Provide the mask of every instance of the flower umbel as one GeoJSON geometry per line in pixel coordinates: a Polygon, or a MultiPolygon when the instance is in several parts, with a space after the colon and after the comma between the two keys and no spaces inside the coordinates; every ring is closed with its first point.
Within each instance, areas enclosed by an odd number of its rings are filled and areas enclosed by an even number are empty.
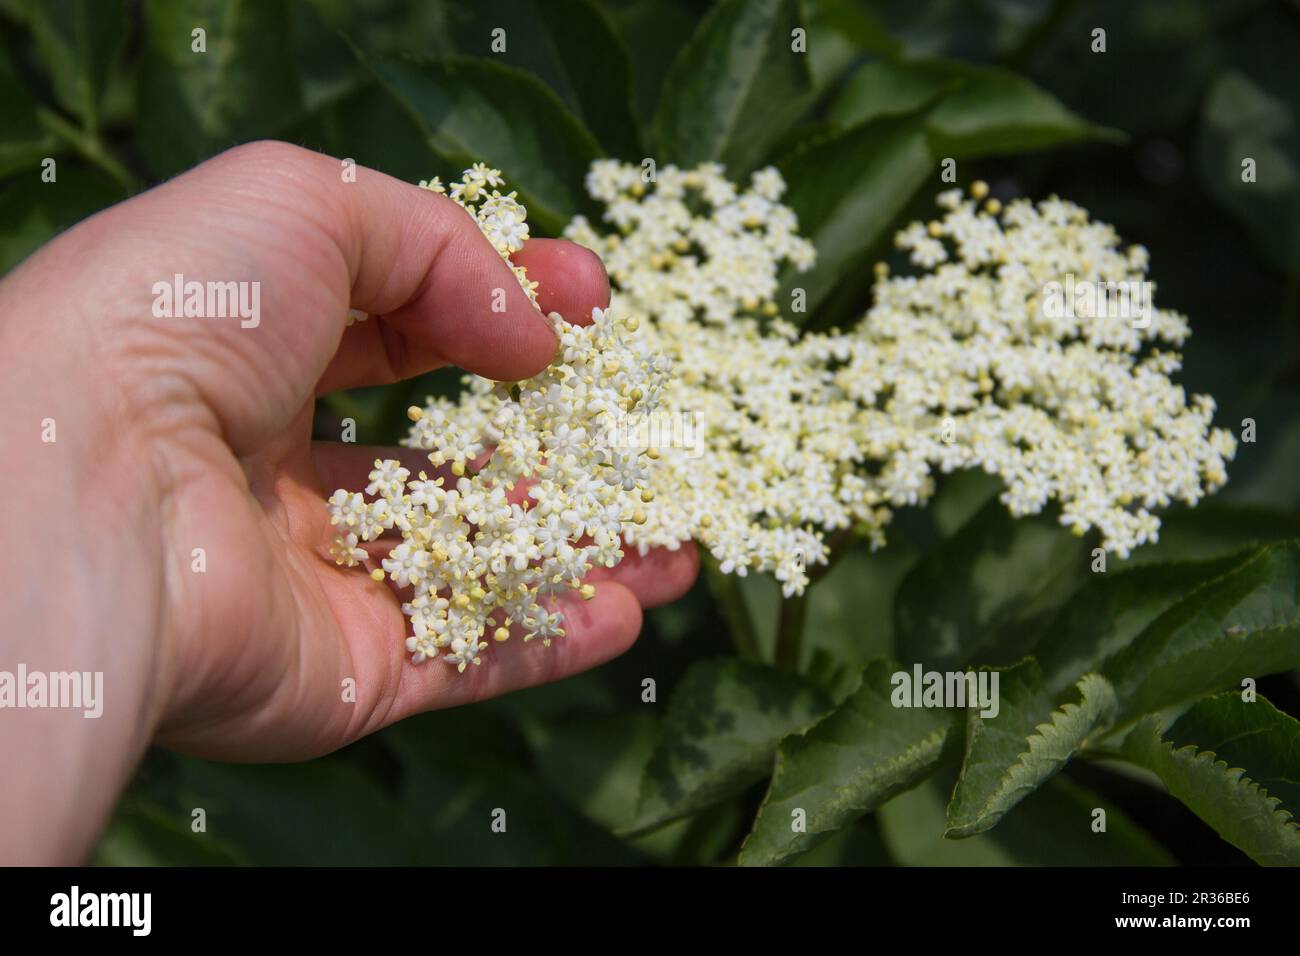
{"type": "MultiPolygon", "coordinates": [[[[590,599],[595,589],[581,580],[596,564],[612,568],[624,556],[620,544],[628,522],[644,518],[641,501],[649,472],[642,461],[605,441],[607,419],[653,411],[667,374],[667,363],[630,336],[629,323],[597,308],[589,326],[569,325],[555,312],[549,317],[565,343],[553,364],[534,378],[516,383],[496,383],[468,375],[462,400],[433,399],[408,411],[412,424],[407,445],[428,450],[432,469],[413,475],[396,460],[377,460],[364,494],[340,489],[328,500],[331,521],[339,531],[331,552],[339,564],[351,567],[371,559],[361,545],[393,531],[402,538],[373,574],[411,592],[403,608],[413,629],[405,644],[416,664],[437,655],[461,670],[480,662],[490,640],[505,641],[513,632],[548,643],[564,634],[562,615],[553,598],[570,590],[590,599]]],[[[499,172],[476,165],[453,188],[484,231],[505,257],[523,243],[525,214],[514,198],[487,189],[501,184],[499,172]]],[[[526,290],[533,291],[522,269],[515,270],[526,290]]],[[[438,181],[421,185],[440,192],[438,181]]]]}
{"type": "Polygon", "coordinates": [[[1147,257],[1142,247],[1122,248],[1112,227],[1090,221],[1084,209],[1057,199],[1000,205],[977,183],[968,199],[955,190],[940,196],[943,219],[907,227],[896,238],[923,275],[891,277],[878,266],[873,306],[857,328],[847,332],[803,333],[782,318],[775,297],[782,262],[806,269],[814,261],[811,245],[797,236],[795,214],[778,202],[785,185],[773,168],[754,173],[749,190],[740,193],[714,164],[687,171],[665,167],[654,184],[642,182],[639,167],[599,160],[588,175],[588,191],[607,206],[608,235],[577,217],[565,233],[605,257],[615,290],[614,307],[648,317],[647,342],[674,362],[674,378],[664,390],[660,409],[671,416],[692,415],[706,447],[702,455],[665,447],[651,475],[646,524],[628,530],[626,540],[644,550],[693,538],[705,544],[725,573],[772,572],[788,597],[806,588],[809,568],[828,561],[824,532],[852,528],[879,547],[895,508],[926,503],[935,490],[934,474],[979,467],[1007,484],[1001,499],[1015,516],[1036,514],[1052,500],[1061,506],[1061,521],[1077,533],[1099,528],[1104,547],[1122,557],[1159,533],[1155,511],[1178,499],[1191,504],[1223,483],[1236,446],[1230,432],[1210,427],[1213,399],[1187,395],[1171,381],[1188,328],[1183,316],[1152,308],[1139,321],[1103,310],[1059,315],[1044,307],[1047,288],[1069,279],[1104,287],[1145,284],[1147,257]]]}

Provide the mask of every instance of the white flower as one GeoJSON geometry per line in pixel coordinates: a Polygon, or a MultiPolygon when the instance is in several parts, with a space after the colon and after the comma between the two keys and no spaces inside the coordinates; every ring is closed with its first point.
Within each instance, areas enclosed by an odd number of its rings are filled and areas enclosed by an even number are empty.
{"type": "MultiPolygon", "coordinates": [[[[597,564],[612,566],[622,559],[621,538],[629,521],[645,518],[640,509],[651,470],[631,455],[611,453],[594,438],[607,416],[652,409],[668,375],[667,364],[631,334],[638,324],[597,308],[588,327],[569,326],[557,314],[550,317],[563,344],[555,364],[529,380],[510,384],[469,377],[460,402],[431,398],[423,408],[412,408],[408,444],[428,451],[432,465],[449,467],[455,483],[421,472],[415,480],[397,460],[376,461],[365,495],[340,489],[329,500],[330,517],[339,534],[332,553],[348,566],[368,557],[359,544],[394,529],[403,537],[382,563],[383,572],[399,586],[415,592],[402,608],[413,624],[406,646],[415,663],[439,656],[459,670],[481,662],[489,643],[482,638],[514,623],[522,625],[526,639],[541,638],[545,645],[564,634],[563,615],[538,603],[547,596],[578,589],[585,597],[593,593],[581,580],[597,564]],[[574,546],[590,530],[594,545],[574,546]],[[485,438],[494,448],[484,464],[485,438]]],[[[513,197],[485,191],[500,184],[499,173],[475,166],[451,190],[452,197],[477,208],[476,221],[501,250],[519,238],[526,216],[513,197]]]]}

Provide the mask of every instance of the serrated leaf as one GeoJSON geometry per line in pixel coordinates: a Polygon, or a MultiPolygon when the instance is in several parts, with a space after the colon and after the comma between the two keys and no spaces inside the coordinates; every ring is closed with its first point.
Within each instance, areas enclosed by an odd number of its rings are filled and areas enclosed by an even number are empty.
{"type": "Polygon", "coordinates": [[[1058,774],[1029,796],[995,829],[962,840],[944,839],[945,809],[955,773],[940,771],[920,785],[885,804],[876,814],[885,843],[892,858],[904,866],[1171,866],[1176,860],[1148,833],[1103,796],[1058,774]],[[1106,812],[1106,830],[1098,833],[1092,828],[1098,808],[1106,812]]]}
{"type": "Polygon", "coordinates": [[[1154,772],[1173,796],[1185,804],[1221,836],[1262,865],[1300,865],[1300,830],[1294,817],[1295,803],[1288,807],[1260,781],[1268,781],[1294,801],[1296,780],[1300,778],[1300,724],[1261,699],[1245,703],[1237,693],[1228,693],[1201,701],[1161,736],[1157,719],[1149,718],[1137,725],[1124,741],[1121,755],[1154,772]]]}
{"type": "Polygon", "coordinates": [[[1277,797],[1296,822],[1300,825],[1300,721],[1280,711],[1269,700],[1258,696],[1252,701],[1244,701],[1239,691],[1230,691],[1204,699],[1183,714],[1164,735],[1178,745],[1195,744],[1199,749],[1211,751],[1233,768],[1245,768],[1254,783],[1266,789],[1270,796],[1277,797]]]}
{"type": "Polygon", "coordinates": [[[1206,583],[1159,617],[1126,648],[1108,660],[1101,670],[1114,683],[1120,703],[1120,722],[1239,682],[1243,677],[1258,677],[1300,666],[1300,609],[1297,605],[1297,588],[1300,584],[1300,546],[1293,543],[1266,546],[1246,555],[1236,568],[1206,583]]]}
{"type": "Polygon", "coordinates": [[[739,858],[742,865],[775,865],[792,859],[925,777],[937,767],[946,743],[959,723],[959,715],[951,710],[893,706],[892,677],[900,669],[894,662],[875,660],[865,669],[859,689],[823,719],[803,733],[785,738],[778,749],[773,780],[739,858]],[[795,831],[796,812],[802,811],[804,830],[795,831]]]}
{"type": "Polygon", "coordinates": [[[906,575],[895,600],[895,654],[906,663],[920,663],[941,669],[960,664],[1008,664],[1020,659],[1062,602],[1088,579],[1088,545],[1047,518],[1013,518],[996,498],[988,502],[959,531],[921,561],[906,575]]]}
{"type": "Polygon", "coordinates": [[[797,213],[800,233],[812,241],[818,252],[816,264],[807,272],[788,271],[783,278],[782,302],[789,302],[793,289],[805,290],[805,317],[812,315],[847,273],[861,270],[869,253],[886,240],[897,216],[937,166],[925,137],[923,120],[916,115],[867,123],[820,139],[782,158],[778,165],[789,187],[783,201],[797,213]]]}
{"type": "Polygon", "coordinates": [[[1088,737],[1109,724],[1117,707],[1111,684],[1098,674],[1087,674],[1076,683],[1073,692],[1058,700],[1046,689],[1040,666],[1031,659],[1001,674],[996,715],[986,716],[973,706],[968,715],[965,759],[947,810],[946,837],[968,837],[994,827],[1006,813],[1060,770],[1072,757],[1088,737]]]}
{"type": "Polygon", "coordinates": [[[291,20],[283,0],[150,0],[145,4],[137,108],[140,148],[158,176],[168,176],[239,142],[274,135],[299,113],[302,103],[301,83],[293,60],[282,47],[290,33],[291,20]],[[192,30],[205,29],[206,52],[193,51],[192,30]]]}
{"type": "Polygon", "coordinates": [[[829,701],[823,692],[798,676],[755,662],[730,658],[698,662],[690,668],[673,692],[659,740],[643,779],[636,821],[626,832],[643,832],[708,807],[738,793],[767,775],[779,740],[809,725],[828,709],[829,701]]]}
{"type": "Polygon", "coordinates": [[[654,122],[656,149],[662,152],[661,161],[687,166],[714,160],[725,164],[732,179],[738,179],[758,165],[784,131],[810,104],[814,88],[806,54],[792,51],[792,29],[804,26],[796,0],[721,0],[705,16],[689,42],[679,52],[665,80],[654,122]]]}
{"type": "Polygon", "coordinates": [[[87,130],[96,130],[100,124],[100,104],[108,83],[109,72],[121,50],[129,20],[122,0],[27,0],[21,5],[42,62],[49,71],[54,90],[61,104],[77,116],[87,130]]]}
{"type": "Polygon", "coordinates": [[[549,89],[527,72],[492,62],[462,57],[450,57],[434,60],[388,60],[368,61],[377,78],[418,123],[433,153],[458,170],[480,160],[499,167],[527,207],[531,221],[552,233],[558,233],[577,212],[596,214],[582,186],[589,164],[602,153],[592,136],[549,89]]]}
{"type": "Polygon", "coordinates": [[[1240,565],[1240,554],[1206,561],[1191,561],[1147,565],[1125,570],[1092,575],[1082,588],[1060,609],[1032,651],[1044,670],[1046,692],[1054,694],[1064,690],[1084,673],[1101,667],[1105,661],[1130,645],[1143,630],[1196,589],[1240,565]]]}

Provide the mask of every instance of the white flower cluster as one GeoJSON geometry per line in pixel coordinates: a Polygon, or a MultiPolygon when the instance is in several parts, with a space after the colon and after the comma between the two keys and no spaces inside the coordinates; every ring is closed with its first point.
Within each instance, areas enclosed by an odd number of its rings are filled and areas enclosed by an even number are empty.
{"type": "MultiPolygon", "coordinates": [[[[364,494],[340,488],[329,500],[329,512],[337,533],[332,552],[338,563],[350,567],[371,560],[361,544],[388,535],[401,538],[371,576],[411,590],[403,609],[413,624],[407,647],[416,663],[440,655],[461,670],[480,662],[489,637],[504,642],[515,631],[547,643],[565,632],[552,598],[571,589],[590,599],[596,590],[581,580],[595,565],[614,567],[622,558],[621,542],[629,523],[646,520],[642,500],[650,500],[648,456],[610,444],[611,422],[653,412],[667,376],[667,364],[629,334],[638,329],[636,319],[616,320],[612,311],[593,310],[591,326],[571,326],[554,313],[550,316],[559,337],[555,362],[540,374],[520,383],[495,383],[472,377],[460,402],[432,398],[424,408],[412,407],[409,445],[430,450],[431,465],[450,471],[450,480],[421,471],[415,478],[396,460],[376,461],[364,494]]],[[[513,200],[493,192],[474,213],[482,229],[504,251],[513,243],[501,222],[491,223],[513,200]],[[494,213],[483,209],[495,199],[502,200],[494,213]]],[[[486,186],[500,183],[497,172],[485,169],[453,186],[453,197],[472,201],[486,186]]]]}
{"type": "Polygon", "coordinates": [[[480,162],[463,171],[461,179],[445,188],[438,177],[420,181],[419,186],[430,191],[447,195],[470,213],[483,233],[491,242],[512,270],[529,298],[536,304],[536,283],[528,280],[525,270],[510,261],[509,256],[522,248],[529,236],[526,208],[517,201],[515,190],[503,196],[497,188],[505,184],[500,170],[493,169],[480,162]]]}
{"type": "Polygon", "coordinates": [[[662,397],[660,414],[701,441],[705,452],[685,443],[662,446],[646,522],[624,536],[642,549],[697,538],[728,573],[771,572],[789,596],[804,590],[810,567],[828,560],[824,532],[852,528],[880,546],[894,507],[922,504],[934,493],[934,473],[976,466],[1004,478],[1003,500],[1016,516],[1037,513],[1054,499],[1074,532],[1100,528],[1105,547],[1121,556],[1155,536],[1160,523],[1151,511],[1176,499],[1191,503],[1223,483],[1235,445],[1229,432],[1209,428],[1213,400],[1187,396],[1168,379],[1180,360],[1157,344],[1179,345],[1189,332],[1182,316],[1153,309],[1141,323],[1104,312],[1094,315],[1044,309],[1044,289],[1067,278],[1100,285],[1144,282],[1147,254],[1138,246],[1121,252],[1114,231],[1067,202],[1012,203],[1004,213],[979,183],[968,200],[955,191],[942,195],[943,220],[902,230],[897,241],[928,274],[893,278],[879,266],[874,305],[858,328],[847,333],[801,334],[781,318],[774,296],[782,262],[808,268],[813,249],[796,235],[794,214],[778,202],[784,185],[774,169],[755,173],[749,191],[740,194],[715,165],[684,172],[667,166],[650,185],[635,166],[600,161],[593,166],[587,185],[616,231],[603,236],[579,216],[565,234],[598,252],[609,266],[617,309],[649,317],[649,347],[672,358],[675,374],[662,397]]]}
{"type": "Polygon", "coordinates": [[[926,273],[918,278],[883,278],[876,282],[873,306],[855,335],[863,345],[837,374],[849,398],[871,411],[874,435],[888,437],[867,447],[872,457],[884,456],[889,478],[882,490],[892,504],[928,493],[930,467],[945,472],[974,466],[1001,477],[1007,487],[1000,499],[1015,516],[1039,513],[1051,499],[1061,504],[1061,522],[1080,535],[1097,527],[1107,550],[1125,558],[1133,548],[1156,539],[1160,523],[1153,511],[1179,501],[1192,504],[1227,481],[1226,465],[1237,449],[1232,433],[1210,426],[1216,405],[1209,396],[1190,396],[1169,378],[1182,364],[1176,351],[1190,334],[1185,316],[1150,305],[1153,286],[1146,278],[1148,252],[1141,245],[1124,248],[1111,225],[1091,221],[1083,208],[1061,199],[982,203],[986,187],[977,183],[968,198],[955,189],[940,195],[943,218],[899,233],[898,243],[926,273]],[[1065,302],[1061,288],[1097,293],[1065,302]]]}
{"type": "Polygon", "coordinates": [[[628,532],[627,541],[641,549],[669,547],[694,538],[709,548],[725,573],[769,572],[782,582],[788,595],[802,590],[808,582],[807,568],[828,559],[822,530],[846,526],[864,515],[876,521],[873,509],[862,509],[862,493],[841,486],[861,457],[852,425],[852,411],[828,373],[835,360],[824,337],[797,338],[794,328],[778,318],[778,273],[785,262],[806,271],[816,259],[812,244],[798,236],[795,213],[779,202],[786,184],[772,167],[753,173],[748,190],[738,191],[716,163],[685,171],[667,165],[647,184],[637,166],[598,160],[587,177],[588,192],[608,206],[605,217],[618,231],[604,236],[578,216],[564,235],[595,250],[608,265],[616,309],[647,317],[650,347],[673,360],[674,376],[664,392],[659,414],[673,437],[691,435],[699,442],[666,441],[651,482],[655,495],[646,523],[628,532]]]}

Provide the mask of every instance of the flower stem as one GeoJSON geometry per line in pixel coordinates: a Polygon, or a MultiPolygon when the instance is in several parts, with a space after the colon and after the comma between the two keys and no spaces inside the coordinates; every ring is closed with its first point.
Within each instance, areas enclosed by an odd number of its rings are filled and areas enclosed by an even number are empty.
{"type": "Polygon", "coordinates": [[[850,527],[835,532],[827,543],[828,554],[827,564],[817,565],[808,570],[809,582],[802,594],[783,600],[779,612],[775,656],[775,664],[782,669],[796,671],[800,663],[811,588],[831,571],[842,557],[849,551],[854,537],[854,530],[850,527]]]}
{"type": "Polygon", "coordinates": [[[736,576],[726,574],[721,571],[715,558],[701,548],[701,565],[708,586],[719,606],[738,654],[745,659],[761,659],[754,624],[736,576]]]}
{"type": "Polygon", "coordinates": [[[778,668],[790,671],[798,671],[802,649],[802,642],[808,610],[808,590],[803,593],[782,601],[779,614],[774,662],[778,668]]]}

